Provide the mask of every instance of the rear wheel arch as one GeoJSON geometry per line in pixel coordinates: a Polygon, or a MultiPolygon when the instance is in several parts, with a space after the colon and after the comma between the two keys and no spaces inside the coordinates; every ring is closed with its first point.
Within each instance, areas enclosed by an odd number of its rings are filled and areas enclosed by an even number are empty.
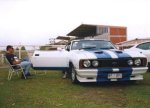
{"type": "Polygon", "coordinates": [[[73,63],[71,62],[69,62],[69,67],[70,69],[73,65],[73,63]]]}
{"type": "Polygon", "coordinates": [[[147,66],[148,66],[148,72],[150,72],[150,61],[147,66]]]}

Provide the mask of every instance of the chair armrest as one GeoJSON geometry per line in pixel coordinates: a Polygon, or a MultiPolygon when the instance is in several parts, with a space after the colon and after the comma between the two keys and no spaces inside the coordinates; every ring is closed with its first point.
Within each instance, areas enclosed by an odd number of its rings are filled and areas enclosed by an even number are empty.
{"type": "Polygon", "coordinates": [[[13,66],[22,66],[19,64],[15,64],[17,65],[10,65],[13,66]]]}

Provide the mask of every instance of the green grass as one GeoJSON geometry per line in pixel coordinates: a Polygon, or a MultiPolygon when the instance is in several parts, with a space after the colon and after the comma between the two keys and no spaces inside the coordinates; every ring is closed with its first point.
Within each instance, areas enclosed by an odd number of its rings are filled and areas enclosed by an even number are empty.
{"type": "MultiPolygon", "coordinates": [[[[138,108],[150,108],[150,73],[146,73],[144,77],[146,78],[142,81],[139,81],[134,84],[135,83],[129,84],[131,83],[111,83],[107,84],[107,83],[103,84],[91,83],[85,83],[76,85],[72,84],[70,80],[68,79],[62,79],[61,76],[61,72],[57,71],[47,71],[47,74],[45,74],[41,71],[37,72],[37,74],[36,75],[32,77],[32,79],[23,80],[14,75],[11,81],[7,81],[7,77],[8,71],[7,69],[0,69],[0,107],[3,108],[138,108]]],[[[32,74],[34,74],[34,72],[32,69],[32,74]]]]}

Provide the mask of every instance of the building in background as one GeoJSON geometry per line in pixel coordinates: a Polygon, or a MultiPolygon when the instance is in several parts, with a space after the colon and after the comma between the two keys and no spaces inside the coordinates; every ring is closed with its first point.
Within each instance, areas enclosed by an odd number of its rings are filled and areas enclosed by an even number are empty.
{"type": "Polygon", "coordinates": [[[44,45],[40,46],[40,50],[51,50],[64,49],[67,44],[67,43],[76,38],[77,37],[71,36],[57,36],[57,38],[50,38],[49,40],[49,44],[44,45]]]}
{"type": "Polygon", "coordinates": [[[100,25],[99,25],[94,25],[82,24],[75,29],[66,35],[69,36],[75,36],[80,39],[90,39],[88,38],[101,39],[108,40],[115,44],[121,42],[126,41],[127,39],[127,27],[117,26],[100,25]]]}

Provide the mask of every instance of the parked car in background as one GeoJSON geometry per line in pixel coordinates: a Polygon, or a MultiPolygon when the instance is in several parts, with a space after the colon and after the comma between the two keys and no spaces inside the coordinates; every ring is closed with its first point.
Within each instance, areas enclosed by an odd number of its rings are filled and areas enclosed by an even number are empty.
{"type": "Polygon", "coordinates": [[[90,39],[86,40],[72,40],[66,47],[66,49],[54,51],[35,51],[33,55],[32,60],[33,68],[36,69],[64,70],[67,69],[70,74],[71,78],[72,83],[81,82],[103,82],[120,81],[141,80],[143,80],[143,75],[147,70],[147,59],[145,55],[139,53],[123,51],[117,50],[115,46],[109,41],[103,40],[97,40],[90,39]]]}
{"type": "Polygon", "coordinates": [[[149,70],[148,68],[149,72],[150,70],[150,42],[142,42],[144,43],[137,44],[130,48],[129,49],[125,49],[125,51],[134,51],[135,52],[136,51],[142,54],[144,54],[147,58],[149,70]]]}

